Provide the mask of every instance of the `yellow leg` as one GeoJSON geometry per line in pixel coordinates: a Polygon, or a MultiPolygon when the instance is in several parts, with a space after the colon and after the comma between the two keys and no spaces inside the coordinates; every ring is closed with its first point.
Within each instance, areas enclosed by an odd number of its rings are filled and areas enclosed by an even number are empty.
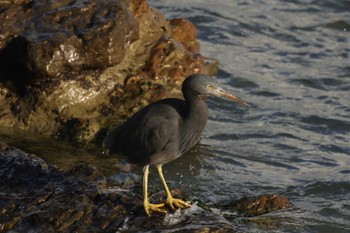
{"type": "Polygon", "coordinates": [[[164,210],[164,203],[158,204],[150,204],[148,200],[148,190],[147,192],[148,186],[148,181],[149,169],[149,165],[146,165],[144,168],[143,187],[143,194],[144,198],[143,203],[145,211],[148,216],[151,216],[151,211],[157,212],[160,213],[166,213],[166,210],[164,210]]]}
{"type": "Polygon", "coordinates": [[[158,173],[163,184],[164,188],[166,192],[167,197],[166,204],[173,210],[180,208],[181,209],[190,207],[191,205],[180,199],[177,199],[173,198],[170,192],[162,172],[162,164],[156,165],[158,173]]]}

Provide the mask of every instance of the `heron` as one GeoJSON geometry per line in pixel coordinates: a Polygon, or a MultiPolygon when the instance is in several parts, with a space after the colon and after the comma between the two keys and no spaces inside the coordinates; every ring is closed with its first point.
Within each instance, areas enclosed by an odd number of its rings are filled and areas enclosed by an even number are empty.
{"type": "Polygon", "coordinates": [[[187,77],[182,84],[182,91],[184,99],[172,98],[163,99],[152,103],[144,107],[129,118],[125,123],[111,131],[104,140],[104,146],[108,149],[110,154],[117,154],[124,155],[130,163],[143,166],[143,204],[146,214],[150,217],[152,212],[161,213],[166,213],[165,205],[169,207],[173,210],[187,208],[192,206],[183,200],[174,198],[171,193],[164,177],[162,169],[163,165],[178,158],[187,152],[198,143],[207,123],[208,117],[208,109],[206,101],[209,96],[220,96],[237,102],[242,105],[249,106],[245,101],[227,92],[219,86],[215,79],[205,74],[194,74],[187,77]],[[148,201],[148,178],[150,166],[155,166],[163,185],[167,197],[164,203],[153,204],[148,201]]]}

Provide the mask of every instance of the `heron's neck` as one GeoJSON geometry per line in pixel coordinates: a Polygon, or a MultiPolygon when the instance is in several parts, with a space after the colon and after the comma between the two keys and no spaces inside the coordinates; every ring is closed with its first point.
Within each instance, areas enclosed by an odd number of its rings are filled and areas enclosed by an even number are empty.
{"type": "Polygon", "coordinates": [[[206,104],[204,100],[199,96],[191,96],[185,95],[185,103],[186,107],[185,113],[183,119],[183,127],[181,127],[180,139],[179,148],[179,154],[183,154],[195,145],[199,141],[203,131],[206,125],[208,116],[208,109],[206,104]]]}
{"type": "Polygon", "coordinates": [[[187,112],[186,117],[186,123],[191,125],[191,128],[197,130],[203,130],[205,127],[207,122],[208,116],[208,109],[207,105],[202,97],[197,96],[193,96],[190,98],[186,98],[186,108],[187,112]]]}

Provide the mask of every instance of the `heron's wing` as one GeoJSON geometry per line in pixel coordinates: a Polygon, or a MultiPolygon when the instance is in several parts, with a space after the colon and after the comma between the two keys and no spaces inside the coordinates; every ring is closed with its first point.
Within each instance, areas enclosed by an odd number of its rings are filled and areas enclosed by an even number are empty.
{"type": "Polygon", "coordinates": [[[135,114],[117,129],[113,130],[104,141],[106,147],[110,148],[110,152],[120,154],[126,156],[131,162],[141,164],[146,164],[154,154],[158,154],[167,149],[175,152],[174,148],[178,148],[179,130],[182,120],[182,112],[184,101],[177,99],[165,99],[147,106],[135,114]]]}
{"type": "Polygon", "coordinates": [[[140,149],[142,149],[144,154],[155,154],[164,151],[169,144],[170,143],[177,143],[178,139],[179,126],[181,123],[181,118],[176,111],[172,108],[168,106],[157,106],[157,109],[150,111],[146,114],[144,116],[136,130],[135,145],[140,145],[140,149]]]}

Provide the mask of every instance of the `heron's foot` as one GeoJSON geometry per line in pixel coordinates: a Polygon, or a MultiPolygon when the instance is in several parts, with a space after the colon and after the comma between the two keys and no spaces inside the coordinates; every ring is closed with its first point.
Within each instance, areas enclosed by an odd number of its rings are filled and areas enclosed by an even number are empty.
{"type": "Polygon", "coordinates": [[[152,204],[148,202],[144,202],[144,207],[146,214],[150,217],[152,212],[160,213],[162,214],[166,214],[167,212],[165,208],[164,209],[165,204],[164,203],[156,204],[152,204]]]}
{"type": "Polygon", "coordinates": [[[182,209],[191,207],[192,206],[188,203],[180,199],[173,198],[172,196],[169,196],[167,199],[165,204],[169,206],[172,210],[178,209],[178,208],[182,209]]]}

